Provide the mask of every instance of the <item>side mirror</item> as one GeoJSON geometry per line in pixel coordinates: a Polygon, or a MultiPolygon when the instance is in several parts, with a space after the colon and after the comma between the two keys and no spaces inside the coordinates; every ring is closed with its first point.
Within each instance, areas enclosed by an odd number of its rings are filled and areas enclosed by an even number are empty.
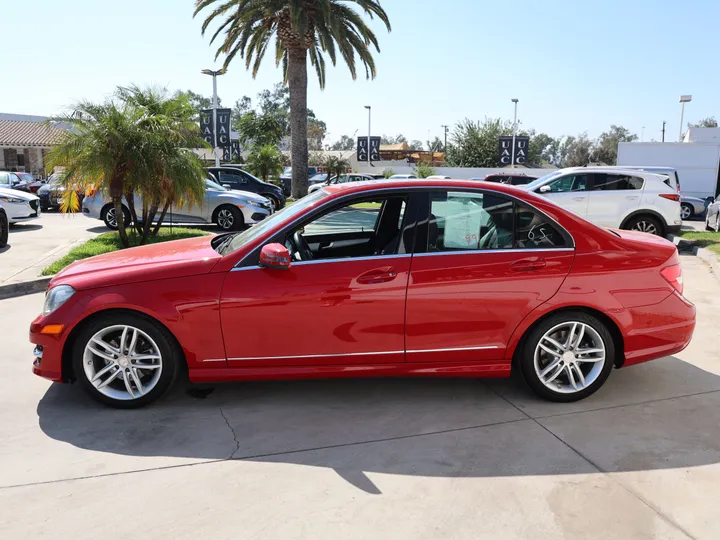
{"type": "Polygon", "coordinates": [[[547,193],[551,192],[551,187],[548,185],[544,185],[540,187],[538,191],[540,193],[547,193]]]}
{"type": "Polygon", "coordinates": [[[229,184],[222,184],[222,187],[230,189],[228,188],[231,188],[231,185],[229,184]]]}
{"type": "Polygon", "coordinates": [[[259,259],[259,266],[272,269],[287,270],[290,268],[291,262],[291,257],[289,251],[284,245],[277,243],[271,243],[262,247],[259,259]]]}

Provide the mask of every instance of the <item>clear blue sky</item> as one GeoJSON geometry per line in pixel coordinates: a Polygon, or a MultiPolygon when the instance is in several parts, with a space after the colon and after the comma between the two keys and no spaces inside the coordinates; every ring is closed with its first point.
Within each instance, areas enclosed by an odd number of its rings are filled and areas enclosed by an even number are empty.
{"type": "MultiPolygon", "coordinates": [[[[519,115],[523,125],[556,136],[586,131],[595,137],[612,123],[624,125],[639,134],[645,125],[645,140],[660,139],[661,120],[667,120],[667,140],[676,140],[679,126],[679,94],[691,93],[694,101],[686,108],[686,122],[713,115],[720,119],[720,71],[718,67],[720,3],[703,0],[674,1],[666,0],[516,0],[503,2],[483,0],[384,0],[394,30],[389,34],[375,23],[382,50],[377,56],[378,77],[374,81],[352,80],[344,64],[329,70],[326,90],[321,91],[310,73],[309,105],[328,125],[329,143],[344,134],[367,132],[367,115],[363,105],[373,105],[373,134],[403,134],[410,139],[425,139],[443,133],[439,125],[488,116],[512,118],[511,97],[520,98],[519,115]]],[[[118,85],[155,83],[173,89],[189,89],[210,95],[211,79],[200,74],[200,69],[214,66],[214,50],[200,34],[200,19],[192,20],[193,0],[124,0],[120,2],[89,0],[34,0],[31,7],[25,2],[5,2],[2,9],[4,34],[0,63],[5,83],[0,86],[0,112],[50,115],[82,98],[100,100],[118,85]]],[[[269,54],[267,63],[254,81],[239,60],[219,82],[219,93],[225,105],[274,85],[282,77],[269,54]]]]}

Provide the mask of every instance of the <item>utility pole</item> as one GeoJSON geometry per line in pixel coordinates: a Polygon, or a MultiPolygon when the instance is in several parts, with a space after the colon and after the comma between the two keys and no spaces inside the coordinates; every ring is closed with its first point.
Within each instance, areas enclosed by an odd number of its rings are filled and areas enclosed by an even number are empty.
{"type": "Polygon", "coordinates": [[[665,131],[666,121],[663,121],[662,124],[662,141],[664,144],[665,140],[665,131]]]}
{"type": "Polygon", "coordinates": [[[368,111],[368,127],[367,150],[367,157],[368,167],[372,167],[371,160],[371,106],[364,106],[368,111]]]}
{"type": "Polygon", "coordinates": [[[517,118],[517,114],[518,98],[512,98],[511,100],[514,104],[514,110],[513,133],[512,141],[511,160],[511,167],[515,169],[515,150],[516,144],[517,118]]]}
{"type": "Polygon", "coordinates": [[[682,142],[683,136],[684,113],[685,107],[685,103],[692,102],[692,95],[681,95],[679,101],[681,104],[681,116],[680,120],[679,141],[677,142],[682,142]]]}
{"type": "Polygon", "coordinates": [[[447,153],[447,138],[449,127],[448,125],[441,125],[441,126],[444,130],[444,153],[447,153]]]}

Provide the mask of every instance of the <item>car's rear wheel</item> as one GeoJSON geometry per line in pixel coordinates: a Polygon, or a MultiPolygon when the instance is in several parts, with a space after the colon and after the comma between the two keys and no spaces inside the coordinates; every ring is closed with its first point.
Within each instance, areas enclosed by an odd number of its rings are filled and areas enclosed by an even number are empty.
{"type": "Polygon", "coordinates": [[[280,208],[280,203],[279,199],[275,196],[271,194],[263,194],[263,196],[269,200],[271,204],[272,210],[274,212],[278,211],[280,208]]]}
{"type": "MultiPolygon", "coordinates": [[[[112,230],[117,230],[118,226],[116,214],[115,207],[111,205],[107,205],[103,210],[102,214],[102,218],[106,226],[112,230]]],[[[130,224],[131,217],[129,211],[124,207],[122,207],[123,214],[124,218],[124,222],[126,227],[130,224]]]]}
{"type": "Polygon", "coordinates": [[[225,232],[239,230],[242,226],[244,222],[242,214],[238,208],[231,206],[222,206],[217,211],[215,218],[215,222],[218,227],[225,232]]]}
{"type": "Polygon", "coordinates": [[[7,215],[4,210],[0,207],[0,248],[4,247],[7,245],[9,233],[9,223],[7,215]]]}
{"type": "Polygon", "coordinates": [[[692,218],[694,214],[693,207],[690,205],[686,203],[682,203],[681,206],[681,219],[684,220],[688,220],[692,218]]]}
{"type": "Polygon", "coordinates": [[[664,236],[664,228],[657,218],[647,215],[642,215],[631,218],[623,228],[625,229],[643,232],[659,236],[664,236]]]}
{"type": "Polygon", "coordinates": [[[604,323],[592,315],[582,312],[565,312],[547,318],[534,328],[528,336],[520,354],[519,365],[525,381],[537,395],[550,401],[569,402],[581,400],[596,392],[605,382],[613,368],[615,357],[615,348],[612,336],[604,323]]]}
{"type": "Polygon", "coordinates": [[[153,321],[140,315],[117,313],[99,316],[88,323],[74,341],[72,352],[72,363],[75,376],[85,391],[98,402],[118,408],[136,408],[146,405],[162,396],[170,388],[176,377],[182,356],[177,343],[165,328],[153,321]]]}

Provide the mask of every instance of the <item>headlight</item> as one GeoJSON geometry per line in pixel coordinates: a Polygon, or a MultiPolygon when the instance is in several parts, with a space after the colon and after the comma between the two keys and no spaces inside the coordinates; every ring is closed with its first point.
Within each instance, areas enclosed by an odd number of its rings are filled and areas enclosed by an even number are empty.
{"type": "Polygon", "coordinates": [[[46,296],[43,310],[43,314],[47,315],[53,312],[65,303],[76,291],[69,285],[59,285],[49,290],[46,296]]]}
{"type": "Polygon", "coordinates": [[[24,199],[11,197],[7,196],[0,196],[0,201],[8,203],[21,203],[26,202],[24,199]]]}

